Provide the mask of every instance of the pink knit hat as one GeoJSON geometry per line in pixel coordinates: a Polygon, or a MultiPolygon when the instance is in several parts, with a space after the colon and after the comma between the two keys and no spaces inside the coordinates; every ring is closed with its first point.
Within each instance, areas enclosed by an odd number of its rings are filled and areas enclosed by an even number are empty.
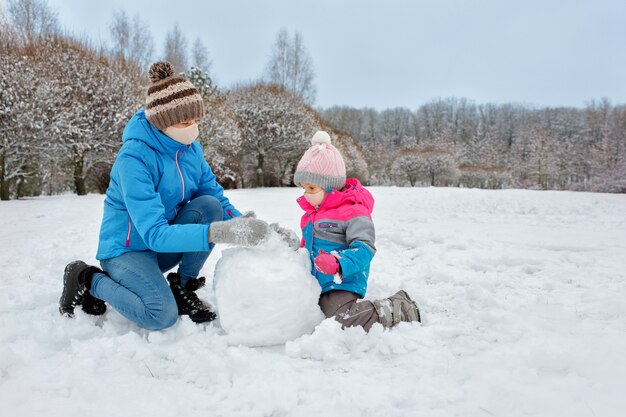
{"type": "Polygon", "coordinates": [[[340,153],[331,143],[331,139],[328,133],[324,131],[317,131],[311,140],[313,146],[306,151],[298,164],[294,177],[294,183],[299,186],[303,183],[308,183],[319,186],[325,189],[340,189],[345,185],[346,179],[346,170],[343,158],[340,153]]]}

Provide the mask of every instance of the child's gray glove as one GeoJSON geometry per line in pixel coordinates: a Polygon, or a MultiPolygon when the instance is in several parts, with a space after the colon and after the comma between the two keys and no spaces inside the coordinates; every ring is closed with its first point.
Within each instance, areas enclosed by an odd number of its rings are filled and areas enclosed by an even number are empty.
{"type": "Polygon", "coordinates": [[[284,241],[294,250],[299,249],[300,245],[300,241],[297,235],[293,230],[286,228],[281,227],[278,223],[273,223],[269,225],[270,229],[277,233],[283,241],[284,241]]]}
{"type": "Polygon", "coordinates": [[[270,229],[268,224],[264,221],[249,217],[238,217],[230,220],[214,222],[210,225],[209,240],[214,243],[222,243],[245,246],[255,246],[265,241],[270,236],[270,229]]]}

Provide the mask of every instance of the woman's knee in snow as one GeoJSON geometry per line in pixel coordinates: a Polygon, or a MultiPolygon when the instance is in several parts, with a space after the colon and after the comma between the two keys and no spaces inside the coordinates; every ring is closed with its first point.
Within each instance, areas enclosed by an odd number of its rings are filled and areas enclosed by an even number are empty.
{"type": "Polygon", "coordinates": [[[160,330],[168,328],[174,325],[178,318],[178,308],[176,303],[172,296],[172,299],[162,303],[158,308],[150,308],[146,307],[146,317],[142,327],[143,327],[149,330],[160,330]]]}

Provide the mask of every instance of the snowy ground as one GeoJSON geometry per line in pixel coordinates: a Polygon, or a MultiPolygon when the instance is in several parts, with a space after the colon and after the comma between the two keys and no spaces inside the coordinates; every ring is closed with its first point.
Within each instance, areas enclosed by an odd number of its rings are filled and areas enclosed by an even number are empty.
{"type": "MultiPolygon", "coordinates": [[[[164,332],[142,331],[111,310],[101,319],[78,313],[75,320],[61,318],[57,311],[63,266],[77,257],[93,263],[103,196],[62,196],[0,203],[0,414],[14,416],[299,416],[626,416],[626,196],[562,192],[371,188],[377,202],[374,213],[378,252],[373,263],[368,297],[383,297],[404,287],[420,305],[426,322],[422,326],[404,324],[389,332],[376,326],[368,336],[358,329],[343,331],[333,321],[323,321],[313,334],[269,349],[230,346],[222,330],[215,325],[196,325],[186,318],[164,332]]],[[[296,228],[300,214],[296,189],[268,189],[229,192],[231,199],[241,210],[254,209],[262,218],[296,228]]],[[[215,250],[202,272],[211,280],[221,250],[215,250]]],[[[204,299],[215,301],[211,283],[200,293],[204,299]]]]}

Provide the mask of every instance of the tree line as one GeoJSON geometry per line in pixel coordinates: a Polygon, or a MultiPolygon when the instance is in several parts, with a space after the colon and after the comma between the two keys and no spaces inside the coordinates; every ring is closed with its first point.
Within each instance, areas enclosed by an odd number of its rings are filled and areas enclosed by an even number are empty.
{"type": "Polygon", "coordinates": [[[458,186],[488,188],[502,188],[506,187],[609,192],[626,192],[626,105],[613,106],[608,100],[591,101],[582,109],[565,107],[555,108],[539,108],[516,104],[476,104],[466,99],[448,98],[434,100],[413,111],[405,108],[388,109],[380,112],[372,109],[358,109],[347,107],[334,107],[322,111],[321,115],[333,125],[355,138],[367,156],[371,184],[388,185],[415,185],[458,186]]]}

